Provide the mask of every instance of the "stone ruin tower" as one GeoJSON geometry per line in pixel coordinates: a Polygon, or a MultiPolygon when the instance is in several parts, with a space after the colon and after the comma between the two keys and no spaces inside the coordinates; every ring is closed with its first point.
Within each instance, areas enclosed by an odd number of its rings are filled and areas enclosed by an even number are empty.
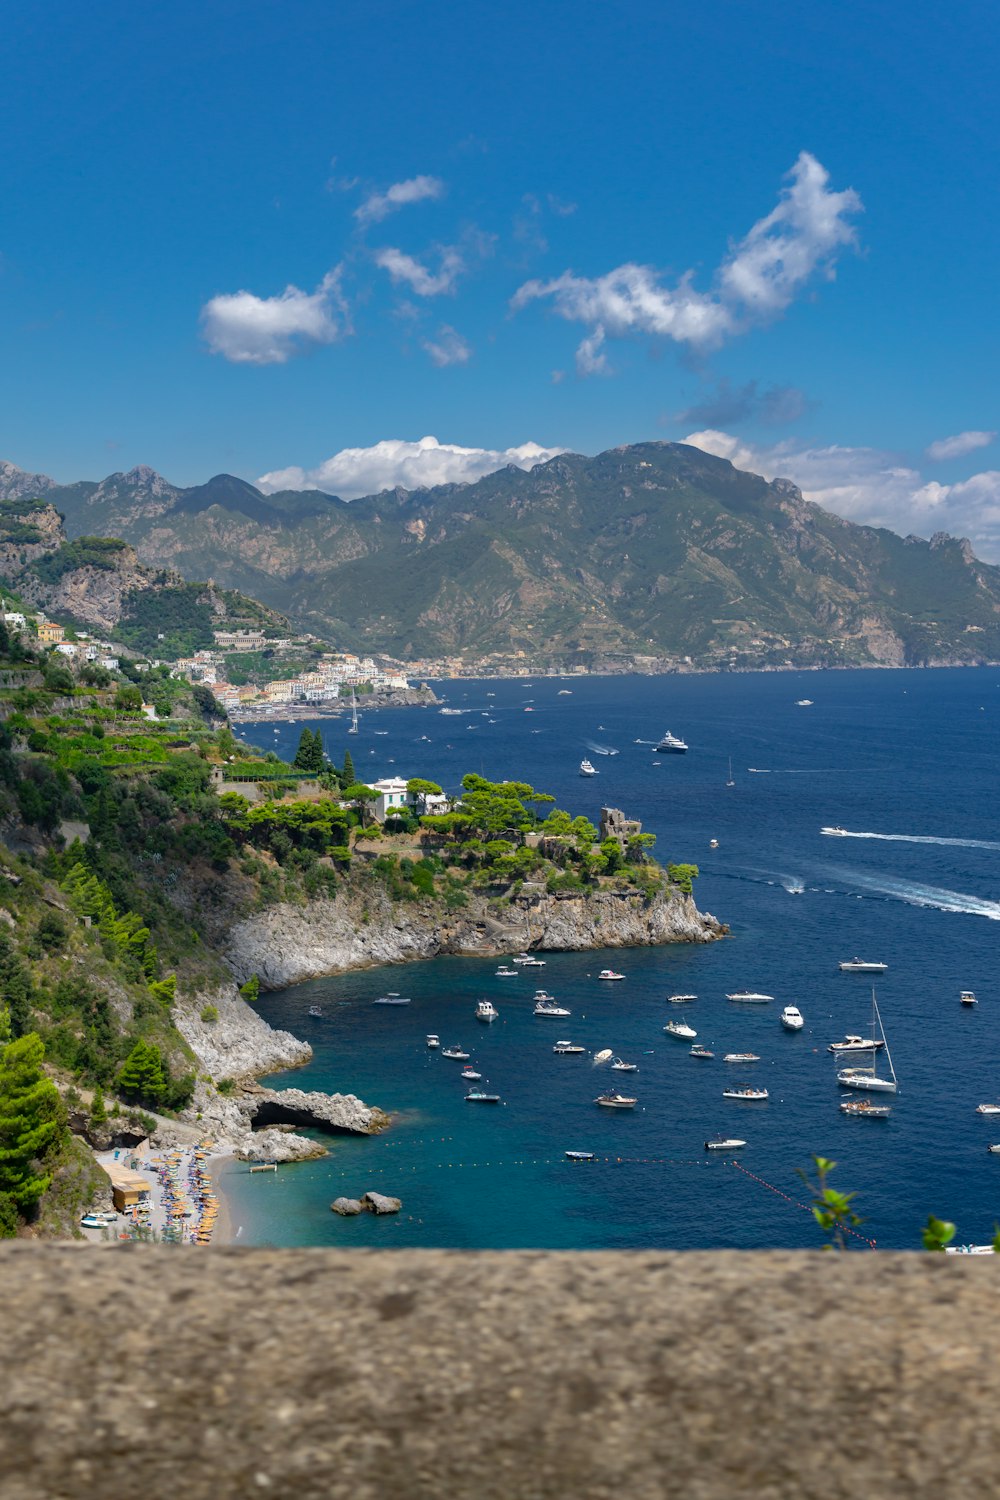
{"type": "Polygon", "coordinates": [[[629,840],[639,835],[643,829],[640,821],[627,819],[622,811],[618,809],[603,807],[601,811],[600,822],[600,842],[612,837],[618,844],[623,855],[625,854],[629,840]]]}

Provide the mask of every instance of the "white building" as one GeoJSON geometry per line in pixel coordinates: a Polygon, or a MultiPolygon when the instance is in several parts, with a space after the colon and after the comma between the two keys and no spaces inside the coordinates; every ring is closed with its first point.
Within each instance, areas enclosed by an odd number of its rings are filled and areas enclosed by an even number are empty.
{"type": "Polygon", "coordinates": [[[387,816],[406,811],[408,805],[407,782],[401,778],[391,777],[375,781],[371,786],[379,795],[378,801],[372,805],[372,810],[378,822],[384,822],[387,816]]]}

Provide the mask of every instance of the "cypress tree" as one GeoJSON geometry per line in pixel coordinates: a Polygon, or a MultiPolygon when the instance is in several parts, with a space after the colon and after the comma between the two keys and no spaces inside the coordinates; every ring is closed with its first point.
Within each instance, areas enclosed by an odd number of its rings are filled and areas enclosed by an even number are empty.
{"type": "Polygon", "coordinates": [[[60,1132],[60,1098],[55,1086],[42,1072],[44,1045],[37,1033],[29,1033],[8,1044],[0,1055],[0,1195],[7,1195],[22,1213],[30,1211],[49,1185],[51,1178],[38,1170],[38,1165],[56,1141],[60,1132]]]}
{"type": "Polygon", "coordinates": [[[293,767],[300,770],[314,770],[313,762],[315,751],[313,732],[307,726],[302,729],[297,749],[292,762],[293,767]]]}
{"type": "Polygon", "coordinates": [[[349,748],[345,753],[343,770],[341,778],[342,784],[346,787],[354,784],[356,779],[353,761],[349,748]]]}
{"type": "Polygon", "coordinates": [[[313,751],[311,765],[307,768],[318,773],[322,772],[326,764],[326,759],[321,730],[317,729],[313,736],[313,751]]]}

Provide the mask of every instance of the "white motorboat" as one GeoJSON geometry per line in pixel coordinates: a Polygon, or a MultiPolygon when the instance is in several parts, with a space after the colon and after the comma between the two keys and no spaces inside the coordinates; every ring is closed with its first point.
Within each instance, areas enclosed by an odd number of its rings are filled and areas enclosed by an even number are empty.
{"type": "Polygon", "coordinates": [[[732,1002],[743,1003],[767,1003],[773,1001],[774,997],[767,993],[742,990],[726,994],[726,998],[732,1002]]]}
{"type": "Polygon", "coordinates": [[[875,1053],[871,1065],[866,1067],[850,1067],[840,1070],[837,1075],[838,1082],[842,1087],[869,1092],[896,1094],[898,1090],[898,1083],[894,1070],[873,988],[872,993],[873,1022],[872,1029],[874,1036],[880,1036],[884,1044],[885,1057],[888,1065],[890,1078],[880,1077],[875,1070],[875,1053]]]}
{"type": "Polygon", "coordinates": [[[532,1013],[537,1017],[550,1018],[568,1018],[571,1014],[570,1009],[556,1004],[552,997],[546,996],[537,999],[532,1013]]]}
{"type": "Polygon", "coordinates": [[[983,1103],[977,1106],[976,1112],[982,1115],[996,1115],[1000,1114],[1000,1104],[983,1103]]]}
{"type": "Polygon", "coordinates": [[[466,1094],[465,1098],[466,1102],[473,1102],[497,1104],[501,1102],[501,1095],[487,1092],[477,1089],[472,1089],[466,1094]]]}
{"type": "Polygon", "coordinates": [[[1000,1154],[1000,1144],[991,1144],[986,1148],[989,1153],[996,1154],[1000,1154]]]}
{"type": "Polygon", "coordinates": [[[546,962],[527,952],[522,952],[515,957],[511,962],[516,966],[537,968],[546,966],[546,962]]]}
{"type": "Polygon", "coordinates": [[[633,1109],[638,1101],[635,1097],[627,1096],[615,1092],[601,1095],[596,1098],[594,1102],[601,1107],[617,1109],[633,1109]]]}
{"type": "Polygon", "coordinates": [[[719,846],[719,842],[717,838],[712,838],[709,842],[710,849],[717,849],[719,846]]]}
{"type": "Polygon", "coordinates": [[[705,1149],[710,1151],[717,1150],[735,1150],[744,1147],[747,1143],[745,1140],[737,1138],[727,1138],[720,1136],[705,1141],[705,1149]]]}
{"type": "Polygon", "coordinates": [[[708,1059],[713,1059],[715,1054],[709,1049],[703,1045],[699,1044],[694,1044],[690,1050],[690,1054],[693,1058],[708,1059]]]}
{"type": "Polygon", "coordinates": [[[602,969],[597,976],[600,981],[621,981],[625,979],[625,975],[610,969],[602,969]]]}
{"type": "Polygon", "coordinates": [[[745,1101],[762,1101],[768,1099],[769,1091],[765,1088],[741,1087],[743,1088],[730,1088],[723,1090],[723,1097],[733,1099],[745,1101]]]}
{"type": "Polygon", "coordinates": [[[468,1081],[478,1081],[482,1079],[482,1074],[470,1066],[465,1066],[460,1075],[462,1079],[468,1081]]]}
{"type": "Polygon", "coordinates": [[[464,1061],[468,1061],[470,1054],[459,1046],[442,1049],[441,1055],[446,1058],[464,1061]]]}
{"type": "Polygon", "coordinates": [[[847,1034],[843,1040],[829,1045],[828,1051],[835,1054],[865,1051],[875,1051],[884,1048],[884,1043],[881,1039],[867,1038],[854,1034],[847,1034]]]}
{"type": "Polygon", "coordinates": [[[518,977],[517,969],[502,965],[495,971],[495,977],[505,978],[518,977]]]}
{"type": "Polygon", "coordinates": [[[724,1054],[723,1061],[727,1063],[738,1064],[745,1064],[754,1063],[760,1061],[760,1055],[749,1052],[730,1053],[724,1054]]]}
{"type": "Polygon", "coordinates": [[[611,1070],[616,1071],[632,1073],[638,1071],[638,1065],[634,1063],[626,1061],[616,1056],[611,1062],[611,1070]]]}
{"type": "Polygon", "coordinates": [[[475,1014],[476,1019],[485,1023],[491,1023],[499,1018],[499,1012],[488,999],[482,999],[477,1004],[475,1014]]]}
{"type": "Polygon", "coordinates": [[[694,1001],[698,998],[696,994],[673,994],[668,997],[668,1003],[675,1004],[685,1003],[694,1001]]]}
{"type": "Polygon", "coordinates": [[[568,1040],[559,1040],[553,1047],[553,1053],[560,1055],[582,1055],[586,1050],[582,1045],[574,1044],[568,1040]]]}
{"type": "Polygon", "coordinates": [[[597,770],[593,765],[589,759],[585,758],[580,762],[579,773],[582,777],[592,777],[599,774],[597,770]]]}
{"type": "Polygon", "coordinates": [[[792,1004],[783,1008],[780,1018],[781,1025],[786,1029],[793,1031],[801,1030],[804,1025],[804,1019],[798,1008],[792,1004]]]}
{"type": "Polygon", "coordinates": [[[426,1044],[429,1049],[436,1049],[440,1048],[440,1040],[438,1034],[427,1034],[426,1039],[426,1044]]]}
{"type": "Polygon", "coordinates": [[[996,1253],[993,1245],[982,1245],[970,1244],[959,1246],[945,1246],[945,1253],[951,1254],[970,1255],[991,1255],[996,1253]]]}
{"type": "Polygon", "coordinates": [[[881,1119],[888,1118],[891,1114],[891,1105],[875,1103],[868,1099],[852,1100],[841,1101],[840,1108],[841,1112],[854,1117],[881,1119]]]}
{"type": "Polygon", "coordinates": [[[373,1004],[398,1006],[407,1005],[411,1003],[410,997],[403,997],[394,991],[387,994],[379,997],[372,1002],[373,1004]]]}
{"type": "Polygon", "coordinates": [[[838,966],[841,972],[866,973],[883,973],[887,971],[888,965],[882,962],[864,960],[856,957],[851,960],[840,962],[838,966]]]}
{"type": "Polygon", "coordinates": [[[590,1162],[596,1159],[595,1153],[591,1152],[575,1150],[568,1150],[564,1152],[564,1157],[570,1161],[585,1162],[590,1162]]]}
{"type": "Polygon", "coordinates": [[[728,763],[728,778],[726,782],[727,789],[735,786],[732,769],[732,759],[730,755],[728,763]]]}
{"type": "Polygon", "coordinates": [[[694,1040],[697,1036],[697,1031],[682,1021],[670,1021],[663,1028],[664,1032],[683,1040],[694,1040]]]}
{"type": "Polygon", "coordinates": [[[610,1048],[604,1048],[595,1052],[593,1059],[594,1063],[601,1065],[612,1060],[614,1054],[610,1048]]]}
{"type": "Polygon", "coordinates": [[[832,826],[825,826],[820,829],[821,834],[828,836],[849,836],[849,831],[842,827],[836,825],[832,826]]]}
{"type": "Polygon", "coordinates": [[[796,706],[813,706],[813,700],[809,700],[808,697],[800,700],[796,700],[796,706]]]}
{"type": "Polygon", "coordinates": [[[324,1014],[321,1007],[317,1005],[310,1005],[308,1008],[308,1015],[312,1018],[322,1018],[324,1014]]]}
{"type": "Polygon", "coordinates": [[[655,753],[686,753],[688,749],[687,743],[680,738],[667,731],[655,748],[655,753]]]}
{"type": "Polygon", "coordinates": [[[969,1007],[975,1006],[978,1002],[974,992],[970,990],[962,990],[960,993],[960,1004],[969,1007]]]}

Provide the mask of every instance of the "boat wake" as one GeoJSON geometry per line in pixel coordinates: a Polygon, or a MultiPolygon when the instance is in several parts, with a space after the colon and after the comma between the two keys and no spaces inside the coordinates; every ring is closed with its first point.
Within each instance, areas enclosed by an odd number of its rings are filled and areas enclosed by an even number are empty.
{"type": "Polygon", "coordinates": [[[618,754],[618,750],[614,748],[603,745],[590,741],[585,741],[586,748],[592,753],[604,756],[613,756],[618,754]]]}
{"type": "Polygon", "coordinates": [[[852,831],[844,830],[834,836],[861,839],[896,842],[906,842],[920,844],[983,849],[990,850],[1000,850],[1000,842],[970,839],[916,835],[888,834],[866,831],[852,831]]]}
{"type": "Polygon", "coordinates": [[[881,878],[851,873],[849,877],[852,883],[875,894],[912,905],[954,913],[975,915],[1000,922],[1000,902],[988,900],[963,893],[896,878],[881,878]]]}
{"type": "Polygon", "coordinates": [[[791,894],[802,894],[805,889],[805,884],[803,878],[796,876],[782,875],[779,877],[782,887],[791,894]]]}

